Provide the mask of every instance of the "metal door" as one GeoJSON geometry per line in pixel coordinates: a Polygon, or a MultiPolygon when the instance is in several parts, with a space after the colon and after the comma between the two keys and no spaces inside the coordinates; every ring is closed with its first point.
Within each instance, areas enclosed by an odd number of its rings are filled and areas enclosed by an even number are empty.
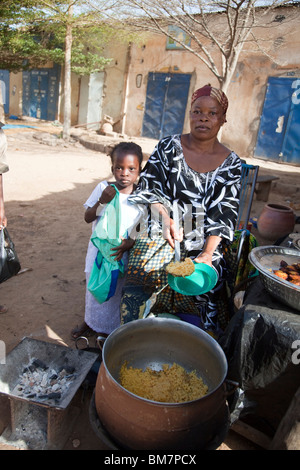
{"type": "Polygon", "coordinates": [[[23,72],[23,115],[45,120],[55,120],[56,118],[58,98],[59,76],[59,68],[55,68],[51,69],[37,69],[23,72]]]}
{"type": "Polygon", "coordinates": [[[44,70],[33,70],[31,73],[31,95],[30,112],[30,116],[40,119],[47,120],[47,104],[48,82],[48,71],[44,70]]]}
{"type": "Polygon", "coordinates": [[[9,114],[9,72],[8,70],[0,69],[0,83],[2,95],[2,103],[4,106],[4,110],[5,114],[9,114]]]}
{"type": "Polygon", "coordinates": [[[191,78],[190,74],[180,74],[156,73],[150,72],[148,76],[147,92],[142,131],[142,136],[156,139],[160,139],[165,136],[175,134],[180,134],[183,128],[191,78]]]}
{"type": "Polygon", "coordinates": [[[92,73],[90,76],[85,76],[81,77],[80,90],[79,110],[78,117],[78,124],[87,124],[87,128],[93,130],[99,130],[101,121],[102,111],[103,92],[104,80],[104,72],[100,72],[96,73],[92,73]]]}
{"type": "Polygon", "coordinates": [[[261,159],[277,161],[296,165],[300,165],[300,142],[299,138],[300,130],[300,80],[292,78],[269,77],[266,94],[254,156],[261,159]]]}

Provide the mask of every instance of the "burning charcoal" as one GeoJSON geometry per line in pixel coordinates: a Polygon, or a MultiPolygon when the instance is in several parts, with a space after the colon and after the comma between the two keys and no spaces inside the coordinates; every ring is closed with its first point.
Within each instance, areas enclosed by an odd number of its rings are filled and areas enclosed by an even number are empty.
{"type": "Polygon", "coordinates": [[[64,377],[68,375],[73,374],[74,370],[75,372],[75,367],[69,366],[64,366],[59,369],[59,375],[60,377],[64,377]]]}
{"type": "Polygon", "coordinates": [[[59,392],[51,392],[53,393],[49,393],[48,396],[49,399],[60,399],[61,397],[61,393],[59,392]]]}
{"type": "Polygon", "coordinates": [[[47,399],[48,398],[48,394],[42,394],[37,396],[39,397],[37,398],[42,399],[47,399]]]}
{"type": "Polygon", "coordinates": [[[44,362],[39,359],[33,359],[35,360],[31,363],[37,368],[39,368],[43,370],[47,370],[48,368],[44,362]]]}
{"type": "Polygon", "coordinates": [[[60,389],[60,384],[59,383],[55,383],[54,385],[53,383],[52,390],[54,392],[55,392],[60,389]]]}
{"type": "Polygon", "coordinates": [[[59,392],[51,392],[53,393],[39,395],[38,398],[41,399],[57,399],[61,398],[61,393],[59,392]]]}
{"type": "Polygon", "coordinates": [[[76,376],[74,375],[76,374],[71,374],[73,375],[68,375],[64,378],[69,381],[74,380],[76,376]]]}
{"type": "Polygon", "coordinates": [[[41,382],[40,386],[41,384],[41,387],[46,387],[48,382],[48,377],[46,373],[44,373],[41,382]]]}

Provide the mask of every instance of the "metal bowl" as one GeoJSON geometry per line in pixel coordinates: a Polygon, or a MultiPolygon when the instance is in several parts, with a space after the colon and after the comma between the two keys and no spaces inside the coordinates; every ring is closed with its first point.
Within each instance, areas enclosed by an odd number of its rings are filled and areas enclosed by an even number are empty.
{"type": "Polygon", "coordinates": [[[249,255],[249,259],[253,266],[259,271],[264,287],[273,297],[296,310],[300,311],[300,287],[280,278],[273,273],[273,270],[279,269],[281,260],[283,260],[289,264],[300,263],[300,255],[299,251],[291,248],[276,246],[264,246],[252,249],[249,255]]]}

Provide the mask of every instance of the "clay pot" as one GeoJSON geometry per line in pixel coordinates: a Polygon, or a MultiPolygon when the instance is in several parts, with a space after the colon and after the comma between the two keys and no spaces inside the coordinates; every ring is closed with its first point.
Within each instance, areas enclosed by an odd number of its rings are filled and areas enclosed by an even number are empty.
{"type": "Polygon", "coordinates": [[[101,132],[105,134],[106,133],[107,133],[113,132],[113,127],[111,123],[105,122],[101,127],[101,132]]]}
{"type": "Polygon", "coordinates": [[[228,393],[225,381],[227,373],[227,359],[216,341],[199,328],[184,322],[167,318],[148,318],[128,323],[115,330],[104,343],[102,363],[99,372],[95,389],[95,404],[98,416],[106,431],[121,449],[148,450],[169,450],[204,449],[212,447],[217,435],[221,435],[228,419],[226,399],[228,393]],[[160,370],[163,364],[177,362],[189,371],[197,370],[209,388],[208,394],[201,398],[183,403],[162,403],[142,398],[126,390],[119,382],[120,369],[125,360],[134,367],[143,368],[149,367],[160,370]]]}
{"type": "Polygon", "coordinates": [[[276,204],[266,204],[257,222],[257,226],[259,234],[264,238],[276,241],[278,239],[282,237],[287,235],[293,231],[295,223],[295,216],[293,211],[290,207],[282,205],[276,204]]]}

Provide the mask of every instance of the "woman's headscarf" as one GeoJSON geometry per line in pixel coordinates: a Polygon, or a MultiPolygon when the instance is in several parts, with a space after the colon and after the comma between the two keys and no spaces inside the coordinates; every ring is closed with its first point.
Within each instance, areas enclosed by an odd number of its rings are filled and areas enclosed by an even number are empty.
{"type": "Polygon", "coordinates": [[[196,90],[193,94],[191,99],[191,103],[192,105],[197,98],[204,96],[210,96],[214,98],[219,102],[223,109],[225,114],[227,110],[228,106],[228,101],[227,97],[223,91],[217,88],[212,87],[210,84],[208,84],[196,90]]]}

